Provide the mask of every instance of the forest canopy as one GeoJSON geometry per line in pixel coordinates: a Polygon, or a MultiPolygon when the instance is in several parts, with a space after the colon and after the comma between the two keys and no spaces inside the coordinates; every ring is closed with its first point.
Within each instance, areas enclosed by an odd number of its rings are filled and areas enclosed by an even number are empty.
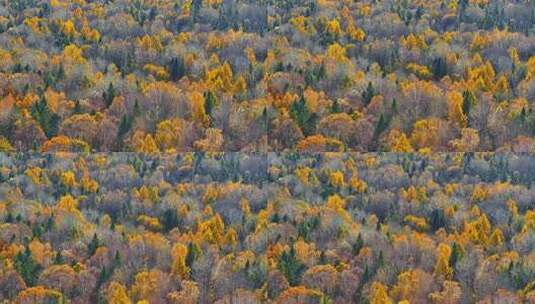
{"type": "Polygon", "coordinates": [[[535,146],[535,116],[533,109],[535,86],[535,5],[533,1],[476,0],[384,1],[283,0],[279,1],[221,0],[75,0],[0,0],[0,151],[78,152],[83,151],[175,152],[270,151],[290,150],[304,152],[381,151],[401,152],[424,151],[495,151],[532,152],[535,146]]]}
{"type": "Polygon", "coordinates": [[[535,229],[533,156],[508,154],[444,154],[425,156],[420,154],[328,153],[295,155],[291,153],[251,155],[240,153],[187,153],[152,156],[125,153],[84,155],[63,153],[54,155],[0,154],[0,301],[19,303],[372,303],[528,303],[535,301],[535,229]]]}

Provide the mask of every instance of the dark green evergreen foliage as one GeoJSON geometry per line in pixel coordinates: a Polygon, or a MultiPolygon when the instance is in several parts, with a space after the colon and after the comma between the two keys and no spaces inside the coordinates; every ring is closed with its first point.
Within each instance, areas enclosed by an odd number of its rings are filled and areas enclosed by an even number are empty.
{"type": "Polygon", "coordinates": [[[184,61],[182,57],[177,57],[173,58],[168,66],[168,72],[172,81],[177,81],[179,80],[185,75],[186,71],[185,65],[184,61]]]}
{"type": "Polygon", "coordinates": [[[177,227],[179,227],[180,223],[180,220],[175,209],[169,208],[171,209],[166,209],[163,214],[161,221],[163,226],[164,231],[168,232],[177,227]]]}
{"type": "Polygon", "coordinates": [[[382,268],[384,265],[384,255],[382,249],[379,253],[378,260],[377,259],[376,269],[382,268]]]}
{"type": "Polygon", "coordinates": [[[369,266],[366,263],[364,270],[364,272],[362,278],[363,282],[368,282],[372,276],[370,270],[369,266]]]}
{"type": "Polygon", "coordinates": [[[8,223],[13,223],[14,221],[14,220],[13,216],[11,212],[9,212],[6,217],[5,222],[8,223]]]}
{"type": "Polygon", "coordinates": [[[449,258],[449,266],[453,268],[455,271],[455,267],[457,263],[461,258],[462,256],[462,252],[460,246],[455,242],[454,242],[451,248],[452,248],[452,251],[449,258]]]}
{"type": "Polygon", "coordinates": [[[42,235],[44,231],[44,228],[42,224],[36,224],[32,226],[32,236],[39,239],[42,235]]]}
{"type": "Polygon", "coordinates": [[[93,256],[96,251],[101,245],[100,241],[96,233],[95,233],[92,239],[88,245],[88,254],[90,257],[93,256]]]}
{"type": "Polygon", "coordinates": [[[115,269],[121,266],[122,262],[121,256],[119,251],[116,251],[113,262],[112,263],[112,267],[115,269]]]}
{"type": "Polygon", "coordinates": [[[358,237],[355,243],[353,244],[352,245],[352,251],[354,255],[358,255],[360,252],[360,251],[364,246],[364,242],[360,233],[359,233],[358,237]]]}
{"type": "Polygon", "coordinates": [[[480,23],[480,27],[486,30],[490,30],[494,28],[503,29],[505,26],[505,8],[502,4],[497,1],[491,1],[488,6],[487,4],[484,9],[486,14],[480,23]]]}
{"type": "Polygon", "coordinates": [[[374,138],[377,139],[378,139],[381,134],[388,128],[389,122],[390,121],[387,117],[386,119],[383,114],[381,114],[378,122],[377,123],[374,133],[374,138]]]}
{"type": "Polygon", "coordinates": [[[111,81],[106,91],[103,92],[103,100],[105,101],[106,107],[109,107],[112,103],[115,97],[119,95],[118,94],[111,81]]]}
{"type": "Polygon", "coordinates": [[[65,262],[60,250],[58,250],[55,256],[54,260],[54,264],[59,265],[64,264],[65,262]]]}
{"type": "Polygon", "coordinates": [[[191,267],[196,259],[201,255],[201,251],[200,246],[192,242],[191,241],[188,245],[186,258],[185,259],[186,265],[191,268],[191,267]]]}
{"type": "Polygon", "coordinates": [[[432,72],[436,80],[440,80],[441,79],[448,74],[448,70],[447,65],[445,58],[441,57],[436,57],[438,58],[433,59],[432,66],[432,72]]]}
{"type": "Polygon", "coordinates": [[[299,99],[293,102],[290,108],[290,116],[297,124],[302,130],[304,135],[308,136],[314,133],[316,129],[317,118],[317,114],[310,111],[306,103],[306,101],[303,95],[299,99]]]}
{"type": "Polygon", "coordinates": [[[139,104],[139,100],[137,99],[136,99],[134,104],[133,111],[133,117],[137,117],[141,115],[141,109],[139,104]]]}
{"type": "Polygon", "coordinates": [[[472,106],[476,104],[477,100],[474,94],[469,90],[463,92],[463,101],[462,108],[463,112],[466,116],[468,121],[468,125],[470,125],[470,113],[472,106]]]}
{"type": "Polygon", "coordinates": [[[337,99],[335,100],[334,100],[331,106],[330,112],[333,114],[340,113],[342,112],[340,111],[342,111],[339,103],[337,99]]]}
{"type": "Polygon", "coordinates": [[[321,79],[325,78],[326,72],[324,63],[323,62],[318,66],[316,66],[311,69],[307,69],[304,73],[305,83],[306,87],[314,87],[321,79]]]}
{"type": "Polygon", "coordinates": [[[291,287],[292,286],[296,286],[300,284],[302,275],[306,271],[306,266],[297,258],[296,253],[294,246],[292,246],[290,250],[282,253],[279,258],[278,265],[279,270],[283,273],[291,287]]]}
{"type": "Polygon", "coordinates": [[[202,7],[202,0],[192,0],[190,11],[191,19],[192,23],[196,23],[198,20],[199,13],[202,7]]]}
{"type": "Polygon", "coordinates": [[[130,5],[128,11],[131,16],[139,23],[139,25],[143,26],[146,20],[149,19],[150,9],[147,5],[144,4],[144,1],[140,0],[133,0],[130,5]]]}
{"type": "Polygon", "coordinates": [[[326,265],[328,262],[324,251],[321,251],[318,261],[318,264],[321,265],[326,265]]]}
{"type": "Polygon", "coordinates": [[[36,283],[40,273],[42,270],[42,266],[37,263],[33,258],[31,252],[27,245],[25,250],[20,252],[15,256],[14,261],[14,266],[17,271],[21,276],[28,286],[34,286],[36,283]]]}
{"type": "Polygon", "coordinates": [[[122,142],[123,137],[129,132],[132,126],[132,120],[127,114],[123,114],[123,115],[120,122],[118,130],[118,137],[122,142]]]}
{"type": "Polygon", "coordinates": [[[60,118],[58,114],[53,113],[49,107],[46,99],[43,95],[39,101],[33,104],[31,110],[31,114],[34,119],[39,123],[43,131],[48,138],[54,137],[58,131],[58,126],[60,118]]]}
{"type": "Polygon", "coordinates": [[[204,105],[206,114],[210,117],[210,120],[212,123],[213,119],[213,111],[217,103],[217,99],[215,95],[212,91],[208,91],[204,93],[204,105]]]}
{"type": "Polygon", "coordinates": [[[319,227],[320,223],[320,218],[317,216],[315,216],[311,218],[306,218],[303,222],[298,225],[298,235],[304,239],[304,240],[309,241],[310,239],[310,235],[315,229],[319,227]]]}
{"type": "Polygon", "coordinates": [[[469,0],[460,0],[458,4],[458,20],[459,22],[463,21],[464,16],[467,8],[468,8],[469,4],[469,0]]]}
{"type": "Polygon", "coordinates": [[[80,114],[82,113],[82,109],[80,103],[80,101],[78,100],[75,101],[75,106],[73,110],[73,114],[80,114]]]}
{"type": "Polygon", "coordinates": [[[445,215],[443,210],[441,209],[434,209],[431,213],[429,219],[429,223],[432,230],[435,231],[446,226],[447,224],[445,215]]]}
{"type": "Polygon", "coordinates": [[[533,273],[522,264],[522,262],[510,262],[508,274],[513,284],[515,289],[521,290],[525,288],[529,283],[533,282],[533,273]]]}
{"type": "Polygon", "coordinates": [[[362,94],[362,98],[365,106],[369,105],[369,104],[372,100],[377,94],[373,85],[371,82],[369,82],[367,87],[363,93],[362,94]]]}
{"type": "Polygon", "coordinates": [[[245,270],[245,271],[247,278],[252,284],[255,289],[261,288],[266,280],[268,272],[267,265],[258,260],[255,260],[251,265],[248,260],[246,263],[245,270]]]}
{"type": "Polygon", "coordinates": [[[397,102],[396,98],[393,98],[391,105],[391,114],[390,112],[391,117],[392,117],[397,114],[398,108],[397,102]]]}

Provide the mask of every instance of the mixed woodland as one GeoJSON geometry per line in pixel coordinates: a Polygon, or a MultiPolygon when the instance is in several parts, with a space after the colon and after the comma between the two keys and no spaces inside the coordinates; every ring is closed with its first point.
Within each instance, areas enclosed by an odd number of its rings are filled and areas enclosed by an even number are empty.
{"type": "Polygon", "coordinates": [[[390,153],[250,154],[230,153],[191,153],[152,155],[129,153],[95,154],[0,154],[0,300],[4,303],[302,303],[443,303],[533,303],[535,299],[535,188],[535,157],[529,155],[464,153],[431,155],[390,153]]]}
{"type": "Polygon", "coordinates": [[[0,0],[0,151],[72,152],[87,151],[171,152],[274,151],[325,152],[355,152],[378,151],[404,152],[433,151],[479,152],[499,151],[528,152],[535,150],[535,114],[532,109],[535,98],[535,5],[533,1],[476,0],[385,1],[283,0],[0,0]]]}

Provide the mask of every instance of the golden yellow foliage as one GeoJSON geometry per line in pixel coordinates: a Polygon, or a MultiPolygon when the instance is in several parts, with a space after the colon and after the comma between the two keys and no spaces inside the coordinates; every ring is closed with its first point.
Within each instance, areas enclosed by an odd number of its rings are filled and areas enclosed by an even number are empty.
{"type": "Polygon", "coordinates": [[[388,144],[389,151],[394,152],[409,153],[414,151],[413,147],[412,147],[410,142],[407,137],[406,134],[399,130],[395,129],[394,129],[389,132],[387,140],[388,144]]]}
{"type": "Polygon", "coordinates": [[[438,245],[437,254],[437,261],[434,268],[434,274],[438,279],[443,280],[450,280],[453,275],[453,269],[449,265],[449,260],[451,253],[451,248],[446,244],[442,243],[438,245]]]}
{"type": "Polygon", "coordinates": [[[107,291],[107,300],[109,304],[130,304],[132,303],[126,292],[126,288],[120,283],[114,281],[109,284],[107,291]]]}
{"type": "Polygon", "coordinates": [[[466,126],[467,122],[467,117],[463,110],[463,96],[460,92],[452,91],[447,94],[448,102],[448,115],[450,120],[456,122],[461,128],[466,126]]]}
{"type": "Polygon", "coordinates": [[[376,281],[372,283],[371,288],[370,300],[370,304],[393,304],[393,300],[389,297],[386,286],[379,282],[376,281]]]}
{"type": "Polygon", "coordinates": [[[172,263],[171,267],[173,273],[179,276],[180,278],[185,279],[189,276],[189,268],[186,264],[186,258],[188,251],[187,247],[180,243],[176,243],[173,247],[171,252],[172,258],[172,263]]]}

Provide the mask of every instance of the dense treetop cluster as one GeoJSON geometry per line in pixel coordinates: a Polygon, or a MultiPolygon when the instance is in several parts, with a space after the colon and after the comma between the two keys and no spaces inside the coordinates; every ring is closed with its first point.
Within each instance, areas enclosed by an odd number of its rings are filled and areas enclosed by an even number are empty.
{"type": "Polygon", "coordinates": [[[150,156],[139,154],[117,153],[113,154],[0,154],[0,301],[16,303],[387,303],[532,303],[535,299],[535,264],[534,157],[526,155],[490,154],[442,154],[430,156],[407,154],[297,154],[190,153],[150,156]]]}
{"type": "Polygon", "coordinates": [[[303,152],[380,151],[406,152],[419,151],[535,151],[535,115],[532,110],[535,97],[535,5],[533,1],[478,0],[385,1],[283,0],[0,0],[0,151],[119,151],[144,152],[299,151],[303,152]]]}

